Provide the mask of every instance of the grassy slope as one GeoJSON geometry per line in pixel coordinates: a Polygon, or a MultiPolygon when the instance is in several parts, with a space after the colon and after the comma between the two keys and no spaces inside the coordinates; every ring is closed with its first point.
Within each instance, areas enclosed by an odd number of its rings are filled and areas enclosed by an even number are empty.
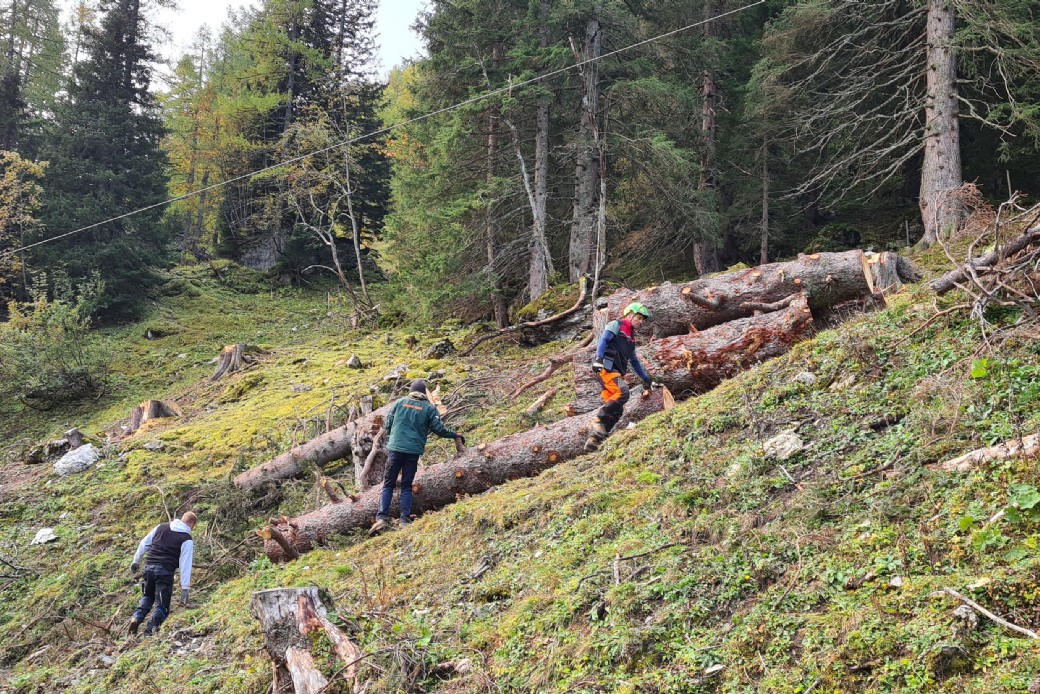
{"type": "Polygon", "coordinates": [[[931,312],[931,295],[919,288],[896,298],[888,310],[824,333],[787,355],[611,439],[602,451],[426,516],[406,530],[371,540],[345,538],[290,565],[271,566],[252,543],[231,549],[270,513],[295,513],[316,503],[313,479],[283,485],[274,495],[248,501],[228,490],[227,475],[323,428],[331,394],[344,404],[397,362],[448,371],[449,386],[476,403],[479,391],[492,394],[487,405],[464,411],[457,424],[487,440],[532,425],[493,395],[510,389],[510,372],[479,372],[491,364],[519,366],[515,349],[467,360],[426,361],[374,336],[346,333],[321,296],[240,296],[195,278],[199,297],[177,296],[158,310],[184,330],[158,342],[145,342],[138,327],[111,336],[129,363],[127,396],[76,422],[107,426],[145,396],[185,394],[186,421],[138,434],[93,472],[47,483],[46,472],[5,467],[0,530],[23,544],[40,525],[55,525],[61,542],[18,555],[41,574],[4,589],[0,633],[10,689],[46,691],[77,680],[71,691],[264,692],[270,668],[247,608],[250,591],[274,586],[317,585],[327,588],[340,618],[370,658],[371,691],[487,691],[491,681],[504,691],[679,692],[1022,691],[1040,667],[1040,648],[985,621],[971,635],[955,631],[954,603],[934,591],[953,586],[1021,625],[1040,626],[1036,520],[985,522],[1015,494],[1027,500],[1040,478],[1032,460],[999,463],[957,476],[931,471],[925,465],[1038,426],[1037,345],[1029,336],[1008,340],[982,379],[969,376],[980,342],[976,325],[951,317],[909,338],[931,312]],[[136,538],[163,515],[162,494],[169,500],[191,499],[202,515],[196,609],[174,611],[162,641],[109,640],[77,618],[106,623],[118,606],[124,619],[136,598],[126,567],[136,538]],[[245,339],[271,348],[260,367],[217,386],[198,386],[220,344],[245,339]],[[762,455],[762,440],[796,425],[809,448],[782,467],[762,455]],[[361,374],[336,366],[352,352],[376,365],[361,374]],[[436,664],[466,658],[473,670],[454,677],[436,664]],[[903,415],[899,423],[876,431],[868,426],[885,415],[903,415]],[[845,480],[894,460],[891,471],[845,480]],[[811,387],[793,380],[806,369],[819,378],[811,387]],[[157,455],[139,447],[156,438],[166,445],[157,455]],[[473,569],[483,561],[493,567],[474,580],[473,569]],[[104,651],[116,660],[110,668],[98,664],[104,651]],[[726,668],[709,679],[703,672],[716,664],[726,668]],[[48,644],[51,653],[27,659],[48,644]]]}

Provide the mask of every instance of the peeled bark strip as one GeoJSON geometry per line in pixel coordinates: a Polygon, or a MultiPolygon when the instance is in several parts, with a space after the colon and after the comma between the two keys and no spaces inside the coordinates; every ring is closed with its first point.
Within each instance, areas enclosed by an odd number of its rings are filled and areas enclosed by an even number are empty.
{"type": "Polygon", "coordinates": [[[1040,450],[1040,434],[1032,434],[1021,438],[1009,440],[992,447],[978,449],[938,464],[937,468],[945,472],[958,473],[969,472],[979,465],[991,461],[997,461],[1020,457],[1036,455],[1040,450]]]}
{"type": "Polygon", "coordinates": [[[361,418],[323,434],[280,455],[268,462],[239,474],[234,480],[234,485],[241,490],[251,490],[266,482],[290,479],[301,475],[307,466],[311,464],[321,466],[350,456],[355,439],[355,431],[359,428],[370,427],[373,419],[377,417],[381,421],[389,411],[389,404],[361,418]]]}
{"type": "Polygon", "coordinates": [[[839,253],[823,253],[801,256],[795,261],[769,264],[680,284],[667,283],[641,291],[621,290],[608,298],[609,316],[616,319],[630,302],[640,302],[647,306],[655,317],[649,325],[655,339],[685,334],[693,330],[702,330],[731,321],[752,316],[754,312],[753,304],[769,304],[803,292],[808,296],[808,307],[814,311],[874,294],[873,279],[867,258],[861,250],[839,253]]]}
{"type": "Polygon", "coordinates": [[[131,433],[136,431],[147,421],[160,418],[178,417],[182,416],[182,412],[176,405],[162,401],[156,400],[147,400],[134,408],[131,412],[129,430],[131,433]]]}
{"type": "MultiPolygon", "coordinates": [[[[700,332],[654,340],[637,348],[639,357],[649,374],[656,378],[680,399],[709,391],[725,380],[758,363],[786,353],[792,345],[809,337],[813,328],[813,318],[804,295],[798,295],[785,301],[788,305],[780,310],[755,317],[735,320],[700,332]]],[[[574,373],[577,401],[573,407],[578,414],[594,411],[601,405],[601,381],[592,370],[591,363],[574,363],[574,373]]]]}
{"type": "MultiPolygon", "coordinates": [[[[586,415],[565,420],[506,437],[497,441],[470,448],[450,460],[421,469],[415,478],[413,512],[419,514],[438,509],[454,502],[461,496],[479,494],[513,479],[533,476],[561,462],[572,459],[582,454],[593,415],[586,415]]],[[[294,518],[277,520],[277,528],[299,553],[303,553],[325,542],[328,535],[366,528],[374,521],[381,489],[375,488],[360,495],[356,501],[327,505],[320,509],[294,518]]],[[[664,409],[666,396],[663,389],[656,389],[649,398],[633,398],[618,429],[664,409]]],[[[277,542],[267,541],[264,546],[268,557],[275,562],[286,561],[285,554],[277,542]]],[[[396,499],[390,513],[396,516],[398,509],[396,499]]]]}

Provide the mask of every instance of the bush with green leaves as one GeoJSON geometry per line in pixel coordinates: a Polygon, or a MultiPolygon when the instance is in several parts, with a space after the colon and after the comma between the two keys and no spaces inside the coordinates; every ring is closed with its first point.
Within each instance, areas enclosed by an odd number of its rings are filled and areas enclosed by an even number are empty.
{"type": "Polygon", "coordinates": [[[48,291],[48,278],[41,274],[34,279],[31,301],[24,303],[11,302],[9,320],[0,326],[0,389],[31,407],[45,409],[62,404],[100,396],[104,391],[107,380],[109,358],[90,331],[91,315],[103,295],[104,283],[95,272],[88,280],[74,287],[68,277],[63,275],[54,277],[53,291],[48,291]]]}

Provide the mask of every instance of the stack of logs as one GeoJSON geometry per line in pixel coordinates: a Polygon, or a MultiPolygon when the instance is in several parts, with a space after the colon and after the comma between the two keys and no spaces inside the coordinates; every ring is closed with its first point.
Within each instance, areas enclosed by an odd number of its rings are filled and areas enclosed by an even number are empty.
{"type": "MultiPolygon", "coordinates": [[[[921,279],[909,262],[893,253],[869,254],[851,251],[801,256],[795,261],[765,265],[680,284],[667,284],[639,291],[622,290],[609,297],[606,308],[593,315],[596,334],[630,302],[639,301],[653,312],[650,340],[638,349],[646,369],[665,387],[631,400],[619,428],[667,408],[675,395],[679,399],[707,391],[751,365],[781,354],[811,334],[815,319],[848,306],[884,306],[884,294],[898,290],[903,283],[921,279]]],[[[580,456],[600,396],[590,368],[577,362],[591,363],[590,347],[555,359],[544,373],[516,391],[513,396],[546,379],[562,365],[573,361],[578,402],[571,407],[573,417],[461,451],[450,460],[420,469],[414,481],[414,511],[419,514],[451,504],[461,495],[478,494],[514,478],[535,475],[554,464],[580,456]]],[[[262,465],[240,474],[233,482],[243,491],[271,481],[299,476],[309,464],[323,465],[352,454],[360,493],[298,517],[275,519],[261,532],[271,561],[287,561],[325,542],[327,535],[365,528],[372,522],[378,504],[379,488],[368,488],[373,480],[360,478],[365,465],[378,476],[382,466],[371,445],[389,409],[385,406],[299,446],[262,465]]]]}

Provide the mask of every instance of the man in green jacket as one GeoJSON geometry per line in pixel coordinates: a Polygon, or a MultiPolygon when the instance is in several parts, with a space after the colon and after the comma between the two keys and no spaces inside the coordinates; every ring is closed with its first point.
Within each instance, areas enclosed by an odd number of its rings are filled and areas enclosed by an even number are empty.
{"type": "Polygon", "coordinates": [[[411,384],[409,395],[395,402],[385,420],[383,426],[384,434],[389,434],[388,453],[378,513],[369,534],[375,534],[387,528],[390,520],[390,508],[398,476],[401,476],[400,509],[401,525],[411,523],[412,487],[420,456],[424,453],[429,433],[433,433],[443,438],[457,439],[464,447],[466,438],[444,426],[437,408],[428,399],[426,381],[419,379],[411,384]]]}

